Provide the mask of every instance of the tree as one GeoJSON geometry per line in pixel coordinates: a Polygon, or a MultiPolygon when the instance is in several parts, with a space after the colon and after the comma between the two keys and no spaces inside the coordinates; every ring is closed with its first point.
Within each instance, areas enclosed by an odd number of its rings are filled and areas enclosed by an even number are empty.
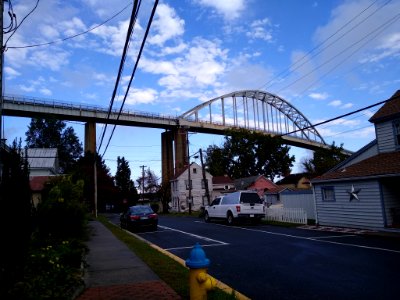
{"type": "Polygon", "coordinates": [[[303,160],[302,163],[304,171],[312,175],[313,177],[318,176],[323,174],[344,160],[349,156],[343,153],[343,144],[336,146],[334,141],[328,149],[320,148],[314,151],[313,158],[303,160]]]}
{"type": "Polygon", "coordinates": [[[117,160],[117,169],[115,177],[115,184],[119,191],[119,197],[120,201],[127,201],[126,205],[133,205],[137,202],[138,198],[138,194],[133,181],[131,179],[131,172],[128,161],[126,161],[124,157],[120,158],[118,155],[117,160]]]}
{"type": "Polygon", "coordinates": [[[137,178],[136,182],[137,182],[141,192],[143,189],[145,193],[156,193],[159,189],[158,179],[153,171],[152,171],[148,168],[143,175],[137,178]]]}
{"type": "Polygon", "coordinates": [[[114,179],[111,175],[109,169],[102,158],[98,155],[87,151],[84,156],[79,159],[72,170],[72,179],[75,183],[79,178],[84,181],[84,200],[88,208],[92,211],[94,211],[94,162],[96,161],[97,178],[97,207],[98,211],[106,211],[106,204],[117,204],[115,199],[118,193],[114,183],[114,179]]]}
{"type": "Polygon", "coordinates": [[[83,150],[82,146],[72,127],[66,127],[66,122],[52,118],[32,118],[26,134],[26,142],[28,148],[57,148],[58,152],[60,171],[62,173],[68,173],[77,160],[81,157],[83,150]]]}
{"type": "Polygon", "coordinates": [[[250,132],[244,129],[237,130],[229,130],[225,137],[225,141],[222,147],[211,146],[207,149],[205,163],[209,172],[214,176],[227,174],[232,178],[239,178],[257,175],[263,175],[272,180],[277,176],[286,174],[292,166],[294,161],[294,156],[289,155],[289,146],[284,146],[281,138],[268,136],[257,132],[250,132]]]}
{"type": "Polygon", "coordinates": [[[2,168],[2,173],[0,179],[0,199],[3,213],[0,219],[0,223],[1,237],[4,242],[2,246],[2,256],[0,259],[0,276],[1,280],[0,291],[0,298],[10,287],[14,282],[18,282],[23,277],[23,269],[30,239],[33,228],[33,222],[31,194],[29,183],[29,170],[26,155],[23,155],[24,150],[21,146],[21,141],[14,140],[11,147],[4,147],[0,145],[2,168]],[[18,226],[10,226],[10,224],[15,224],[17,219],[18,226]]]}

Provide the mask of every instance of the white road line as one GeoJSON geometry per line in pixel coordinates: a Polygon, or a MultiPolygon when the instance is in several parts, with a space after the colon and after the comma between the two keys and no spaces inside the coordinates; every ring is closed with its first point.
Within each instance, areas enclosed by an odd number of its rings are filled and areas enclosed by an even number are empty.
{"type": "Polygon", "coordinates": [[[332,238],[350,237],[358,236],[356,235],[337,235],[335,236],[323,236],[311,237],[308,238],[312,239],[317,239],[332,238]]]}
{"type": "MultiPolygon", "coordinates": [[[[168,251],[175,250],[187,249],[191,249],[194,247],[192,246],[187,246],[183,247],[179,247],[165,248],[163,249],[168,251]]],[[[212,244],[200,245],[204,248],[205,247],[212,247],[221,246],[230,245],[226,243],[224,244],[212,244]]]]}
{"type": "MultiPolygon", "coordinates": [[[[339,245],[358,248],[374,250],[396,253],[400,253],[400,250],[396,250],[377,247],[359,245],[355,244],[344,243],[331,241],[323,240],[319,239],[323,237],[304,237],[281,233],[277,233],[263,230],[247,228],[243,227],[235,226],[234,227],[226,225],[213,223],[215,224],[213,225],[218,225],[220,226],[236,228],[249,231],[259,232],[268,234],[273,235],[283,236],[293,238],[300,239],[309,240],[317,242],[334,244],[339,245]]],[[[328,236],[325,238],[333,237],[335,236],[328,236]]]]}
{"type": "Polygon", "coordinates": [[[175,231],[193,237],[206,241],[214,242],[223,245],[227,245],[229,244],[221,241],[220,241],[209,238],[202,236],[187,232],[183,231],[168,227],[159,225],[159,227],[173,231],[175,231]]]}

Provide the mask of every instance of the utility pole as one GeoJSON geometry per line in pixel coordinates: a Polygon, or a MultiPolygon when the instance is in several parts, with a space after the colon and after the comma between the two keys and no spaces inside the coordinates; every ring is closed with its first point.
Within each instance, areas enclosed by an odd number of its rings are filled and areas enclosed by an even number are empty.
{"type": "Polygon", "coordinates": [[[142,201],[144,201],[144,185],[145,175],[144,168],[148,166],[141,165],[143,166],[139,166],[142,168],[142,201]]]}
{"type": "Polygon", "coordinates": [[[0,27],[1,31],[0,36],[0,52],[1,50],[0,56],[1,54],[0,61],[0,185],[2,181],[3,170],[2,153],[4,145],[5,144],[3,138],[3,118],[2,114],[3,102],[3,70],[4,58],[3,37],[3,21],[4,1],[0,0],[1,2],[0,7],[1,5],[0,14],[0,27]]]}
{"type": "Polygon", "coordinates": [[[192,192],[191,175],[190,157],[189,152],[189,132],[187,135],[187,155],[188,173],[188,185],[189,191],[188,200],[189,214],[191,214],[192,210],[192,192]]]}
{"type": "Polygon", "coordinates": [[[201,163],[202,171],[203,180],[205,189],[205,195],[207,199],[207,204],[210,205],[210,196],[209,191],[208,180],[206,179],[205,168],[203,161],[202,149],[200,148],[199,150],[201,163]]]}

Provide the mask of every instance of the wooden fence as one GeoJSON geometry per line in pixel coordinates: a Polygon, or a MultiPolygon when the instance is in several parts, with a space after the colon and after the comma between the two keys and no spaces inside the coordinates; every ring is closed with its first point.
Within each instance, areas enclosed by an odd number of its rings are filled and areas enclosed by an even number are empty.
{"type": "Polygon", "coordinates": [[[307,214],[305,210],[301,208],[266,208],[266,220],[273,221],[285,222],[290,223],[307,224],[307,214]]]}

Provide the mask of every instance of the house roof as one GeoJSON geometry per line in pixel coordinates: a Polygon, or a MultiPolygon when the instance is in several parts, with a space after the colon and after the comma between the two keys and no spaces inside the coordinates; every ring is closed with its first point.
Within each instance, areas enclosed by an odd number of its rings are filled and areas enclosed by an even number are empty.
{"type": "Polygon", "coordinates": [[[315,178],[312,182],[335,180],[351,178],[360,178],[380,176],[384,177],[393,176],[400,176],[400,151],[395,151],[397,152],[381,153],[371,157],[354,164],[347,167],[328,172],[320,176],[315,178]]]}
{"type": "Polygon", "coordinates": [[[212,183],[215,184],[233,184],[234,182],[229,176],[225,175],[223,176],[214,176],[212,179],[212,183]]]}
{"type": "Polygon", "coordinates": [[[57,148],[28,148],[27,151],[27,156],[29,165],[31,169],[35,168],[45,169],[54,168],[56,165],[57,152],[57,148]]]}
{"type": "Polygon", "coordinates": [[[258,176],[253,176],[242,178],[236,179],[235,178],[234,183],[236,187],[236,188],[241,189],[245,189],[252,184],[260,177],[263,175],[256,175],[258,176]]]}
{"type": "Polygon", "coordinates": [[[307,173],[298,173],[294,174],[291,174],[276,182],[277,185],[288,184],[297,184],[299,180],[303,178],[304,177],[308,178],[311,176],[307,173]]]}
{"type": "Polygon", "coordinates": [[[373,123],[384,121],[388,119],[400,117],[400,90],[397,90],[395,94],[389,99],[391,101],[387,101],[369,120],[369,121],[373,123]]]}
{"type": "Polygon", "coordinates": [[[278,194],[286,190],[290,190],[288,188],[280,186],[276,187],[269,189],[264,193],[266,194],[278,194]]]}

